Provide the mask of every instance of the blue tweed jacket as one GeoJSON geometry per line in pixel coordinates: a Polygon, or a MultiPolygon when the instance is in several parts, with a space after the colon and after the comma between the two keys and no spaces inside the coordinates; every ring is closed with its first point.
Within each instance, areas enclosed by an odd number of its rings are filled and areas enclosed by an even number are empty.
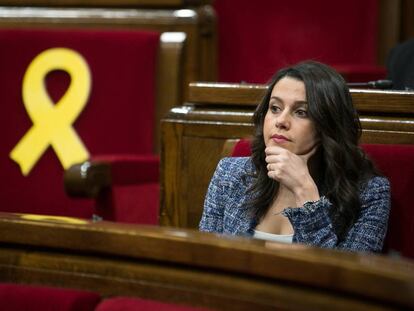
{"type": "MultiPolygon", "coordinates": [[[[373,177],[360,192],[360,198],[362,206],[360,217],[351,228],[343,241],[339,242],[333,228],[329,214],[329,210],[332,206],[331,202],[323,196],[317,202],[308,202],[301,208],[286,208],[281,214],[289,218],[294,230],[293,243],[301,243],[328,248],[335,248],[356,251],[381,251],[387,228],[390,206],[390,186],[388,180],[383,177],[373,177]]],[[[205,201],[203,213],[199,228],[203,231],[235,235],[245,235],[252,236],[257,223],[243,204],[252,198],[252,194],[246,191],[252,183],[254,177],[246,176],[246,172],[254,172],[254,166],[250,158],[246,157],[225,158],[221,160],[210,183],[205,201]]]]}

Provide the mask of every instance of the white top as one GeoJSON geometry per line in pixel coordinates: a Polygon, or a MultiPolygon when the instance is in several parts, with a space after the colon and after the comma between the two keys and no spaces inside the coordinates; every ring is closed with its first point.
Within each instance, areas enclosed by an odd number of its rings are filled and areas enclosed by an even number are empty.
{"type": "Polygon", "coordinates": [[[292,243],[293,235],[294,234],[290,234],[282,235],[269,233],[257,230],[254,230],[254,234],[253,237],[259,239],[277,242],[287,243],[290,244],[292,243]]]}

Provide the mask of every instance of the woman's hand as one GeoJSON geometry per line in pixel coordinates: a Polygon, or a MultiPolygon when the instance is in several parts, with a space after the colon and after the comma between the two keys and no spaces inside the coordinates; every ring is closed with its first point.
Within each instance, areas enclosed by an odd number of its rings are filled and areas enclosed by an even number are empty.
{"type": "Polygon", "coordinates": [[[309,172],[308,165],[308,161],[317,150],[318,146],[316,146],[307,153],[303,155],[297,155],[283,148],[275,146],[265,148],[268,176],[277,181],[288,188],[295,196],[297,206],[302,206],[307,201],[314,201],[319,200],[320,196],[316,185],[309,172]]]}

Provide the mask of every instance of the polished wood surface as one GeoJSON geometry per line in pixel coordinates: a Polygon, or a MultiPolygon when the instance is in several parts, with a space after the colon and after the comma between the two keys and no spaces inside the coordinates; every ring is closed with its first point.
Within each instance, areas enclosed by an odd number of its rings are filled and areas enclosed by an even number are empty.
{"type": "MultiPolygon", "coordinates": [[[[266,90],[268,89],[266,85],[260,84],[241,84],[219,83],[207,83],[199,82],[197,83],[192,83],[189,88],[190,96],[189,101],[199,104],[234,105],[252,107],[254,109],[261,100],[266,90]]],[[[405,91],[378,90],[360,89],[351,89],[352,99],[360,114],[369,112],[380,113],[404,114],[406,113],[410,114],[414,113],[413,98],[414,93],[405,91]]]]}
{"type": "Polygon", "coordinates": [[[189,81],[214,81],[216,77],[216,32],[215,13],[209,4],[183,10],[177,9],[146,9],[124,8],[81,8],[37,7],[0,7],[0,28],[95,28],[118,29],[137,29],[157,31],[161,33],[168,32],[184,32],[186,36],[186,42],[184,48],[183,69],[181,94],[186,98],[189,81]]]}
{"type": "Polygon", "coordinates": [[[160,150],[160,121],[172,107],[177,106],[183,98],[183,91],[182,87],[185,83],[183,77],[185,76],[184,72],[185,52],[185,46],[187,39],[185,32],[167,32],[161,34],[160,41],[160,46],[158,56],[156,80],[156,103],[154,121],[155,128],[154,131],[154,151],[158,154],[160,150]]]}
{"type": "Polygon", "coordinates": [[[211,3],[211,0],[0,0],[0,5],[25,6],[71,6],[90,7],[94,6],[103,7],[146,7],[159,8],[174,7],[195,6],[204,4],[211,3]]]}
{"type": "MultiPolygon", "coordinates": [[[[234,139],[251,136],[253,132],[253,126],[251,120],[255,107],[263,96],[266,86],[262,85],[201,83],[190,84],[189,101],[180,107],[173,108],[167,117],[162,121],[161,164],[161,224],[186,228],[197,228],[201,216],[204,199],[210,179],[222,154],[225,141],[229,139],[234,139]]],[[[414,93],[406,92],[366,90],[352,89],[351,93],[359,113],[363,129],[361,143],[373,143],[414,144],[414,93]]]]}
{"type": "Polygon", "coordinates": [[[105,296],[134,296],[207,307],[222,310],[391,310],[414,308],[414,262],[367,254],[358,254],[314,248],[308,246],[273,243],[239,237],[222,237],[218,239],[216,235],[185,229],[118,224],[107,222],[92,222],[71,218],[0,213],[0,281],[86,289],[98,292],[105,296]]]}

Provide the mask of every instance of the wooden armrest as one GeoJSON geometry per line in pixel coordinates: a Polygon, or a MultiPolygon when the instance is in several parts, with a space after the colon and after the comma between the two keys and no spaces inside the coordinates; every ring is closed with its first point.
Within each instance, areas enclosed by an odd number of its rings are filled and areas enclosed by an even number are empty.
{"type": "Polygon", "coordinates": [[[118,185],[131,185],[143,183],[159,182],[159,157],[154,155],[146,155],[144,156],[108,156],[96,157],[92,160],[71,166],[64,174],[64,186],[67,194],[72,197],[93,198],[97,198],[99,194],[106,190],[110,187],[118,185]]]}
{"type": "Polygon", "coordinates": [[[71,166],[64,174],[64,185],[65,191],[70,197],[96,198],[101,191],[111,185],[110,163],[101,162],[87,161],[82,163],[71,166]]]}

